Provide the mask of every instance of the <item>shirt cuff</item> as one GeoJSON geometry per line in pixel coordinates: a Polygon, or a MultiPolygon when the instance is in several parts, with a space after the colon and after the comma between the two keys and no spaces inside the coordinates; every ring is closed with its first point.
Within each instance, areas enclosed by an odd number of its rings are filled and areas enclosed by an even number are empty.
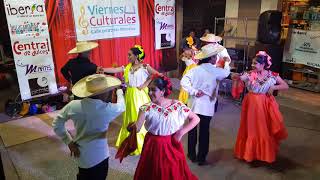
{"type": "Polygon", "coordinates": [[[195,96],[198,92],[198,90],[196,89],[192,89],[190,93],[190,95],[195,96]]]}
{"type": "Polygon", "coordinates": [[[123,93],[122,89],[117,89],[116,94],[118,95],[116,96],[123,95],[123,93]]]}
{"type": "Polygon", "coordinates": [[[66,145],[70,144],[73,140],[69,134],[67,133],[65,138],[62,139],[62,140],[66,145]]]}

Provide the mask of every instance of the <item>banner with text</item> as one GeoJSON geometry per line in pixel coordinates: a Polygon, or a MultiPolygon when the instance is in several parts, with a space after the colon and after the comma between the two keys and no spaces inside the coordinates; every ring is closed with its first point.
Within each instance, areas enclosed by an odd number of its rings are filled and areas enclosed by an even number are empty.
{"type": "Polygon", "coordinates": [[[155,0],[154,10],[155,18],[155,37],[156,49],[160,49],[171,48],[175,46],[175,26],[176,28],[175,21],[175,0],[155,0]]]}
{"type": "Polygon", "coordinates": [[[317,68],[320,68],[320,31],[307,31],[303,30],[293,29],[291,35],[287,41],[286,44],[283,57],[283,62],[292,63],[302,64],[310,66],[317,68]]]}
{"type": "Polygon", "coordinates": [[[140,27],[138,9],[138,4],[137,0],[72,0],[73,13],[76,31],[78,41],[84,41],[91,40],[112,38],[119,37],[123,37],[136,36],[140,35],[140,27]]]}
{"type": "Polygon", "coordinates": [[[50,94],[58,93],[56,82],[53,59],[52,58],[52,52],[48,27],[45,9],[45,5],[43,0],[4,0],[4,6],[6,14],[14,58],[21,96],[22,100],[25,100],[50,94]]]}

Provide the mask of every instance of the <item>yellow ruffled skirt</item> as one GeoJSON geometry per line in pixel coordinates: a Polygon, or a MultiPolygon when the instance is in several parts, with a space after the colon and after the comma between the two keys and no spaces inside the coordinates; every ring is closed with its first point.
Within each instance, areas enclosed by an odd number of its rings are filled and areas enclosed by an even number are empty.
{"type": "MultiPolygon", "coordinates": [[[[119,147],[124,140],[128,137],[130,133],[127,130],[127,128],[128,124],[136,122],[138,118],[139,108],[143,105],[150,102],[150,99],[148,95],[148,88],[144,88],[143,90],[140,90],[135,87],[128,87],[126,90],[125,96],[126,110],[124,113],[123,121],[121,129],[116,142],[116,147],[119,147]]],[[[137,133],[137,149],[130,155],[137,155],[141,154],[145,135],[146,135],[147,131],[143,125],[139,133],[137,133]]]]}

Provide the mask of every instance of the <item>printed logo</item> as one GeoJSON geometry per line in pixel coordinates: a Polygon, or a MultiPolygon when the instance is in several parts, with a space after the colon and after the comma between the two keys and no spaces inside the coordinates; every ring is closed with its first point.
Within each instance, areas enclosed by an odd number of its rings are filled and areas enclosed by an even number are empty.
{"type": "Polygon", "coordinates": [[[88,34],[88,25],[89,27],[88,21],[85,20],[85,9],[83,5],[80,7],[80,16],[78,20],[79,25],[82,29],[82,32],[81,33],[85,35],[88,34]]]}
{"type": "Polygon", "coordinates": [[[307,35],[307,31],[293,31],[293,34],[306,35],[307,35]]]}
{"type": "Polygon", "coordinates": [[[41,15],[43,16],[44,15],[44,11],[45,9],[44,5],[33,4],[33,5],[26,6],[26,5],[14,7],[11,6],[11,4],[5,4],[6,10],[8,16],[26,17],[35,17],[41,15]]]}
{"type": "Polygon", "coordinates": [[[315,67],[320,68],[320,63],[311,62],[307,62],[307,65],[315,67]]]}
{"type": "Polygon", "coordinates": [[[287,58],[286,57],[285,61],[291,63],[296,63],[296,59],[292,57],[291,59],[287,58]]]}
{"type": "Polygon", "coordinates": [[[316,50],[312,47],[312,43],[308,42],[304,42],[299,46],[301,47],[295,48],[295,50],[307,53],[317,54],[318,53],[317,50],[316,50]]]}
{"type": "Polygon", "coordinates": [[[92,28],[96,28],[108,26],[124,25],[120,27],[111,27],[103,30],[99,29],[95,30],[95,29],[89,32],[93,34],[98,33],[104,33],[111,32],[120,31],[135,30],[128,25],[134,24],[137,22],[136,17],[136,6],[110,6],[90,5],[86,6],[80,5],[80,14],[78,18],[78,24],[81,28],[81,34],[86,35],[89,33],[88,29],[89,25],[92,28]],[[126,25],[130,27],[126,27],[126,25]]]}
{"type": "Polygon", "coordinates": [[[175,11],[175,7],[174,6],[164,5],[156,4],[155,9],[157,14],[162,14],[160,15],[167,16],[174,15],[175,11]]]}
{"type": "Polygon", "coordinates": [[[54,69],[50,66],[52,65],[40,65],[26,64],[22,64],[19,59],[17,62],[17,66],[21,67],[25,67],[25,75],[32,74],[42,73],[46,72],[50,72],[54,69]]]}
{"type": "Polygon", "coordinates": [[[171,35],[169,34],[161,34],[161,47],[170,47],[171,43],[171,35]]]}
{"type": "Polygon", "coordinates": [[[48,83],[49,85],[48,79],[45,77],[38,77],[40,78],[36,78],[28,79],[28,81],[30,89],[31,96],[35,96],[37,95],[49,93],[49,88],[48,83]]]}
{"type": "Polygon", "coordinates": [[[41,22],[33,23],[35,22],[30,22],[26,21],[21,25],[14,25],[10,24],[9,27],[12,35],[26,35],[28,37],[32,36],[34,37],[39,36],[42,32],[46,31],[47,27],[47,26],[46,22],[40,23],[41,22]]]}
{"type": "Polygon", "coordinates": [[[15,54],[19,55],[23,54],[25,56],[30,56],[45,55],[49,54],[50,50],[50,47],[48,39],[46,39],[45,42],[34,42],[20,43],[20,41],[15,41],[13,44],[13,50],[15,54]]]}
{"type": "Polygon", "coordinates": [[[173,30],[175,28],[174,25],[170,25],[164,22],[158,22],[160,25],[160,30],[173,30]]]}

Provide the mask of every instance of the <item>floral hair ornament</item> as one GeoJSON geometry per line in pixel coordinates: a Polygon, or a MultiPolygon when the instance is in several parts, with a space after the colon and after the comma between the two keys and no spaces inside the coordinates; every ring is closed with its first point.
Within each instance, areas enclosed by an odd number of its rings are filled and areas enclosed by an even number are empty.
{"type": "Polygon", "coordinates": [[[264,51],[257,51],[259,52],[255,55],[258,56],[266,56],[267,58],[267,64],[268,64],[267,68],[271,68],[269,67],[272,65],[272,61],[270,56],[264,51]]]}
{"type": "Polygon", "coordinates": [[[172,84],[170,79],[164,75],[162,74],[156,74],[158,73],[152,75],[152,80],[157,79],[155,78],[160,78],[164,81],[166,82],[166,88],[165,86],[167,95],[168,96],[171,94],[172,84]]]}
{"type": "Polygon", "coordinates": [[[190,49],[194,43],[193,38],[190,36],[186,38],[187,44],[189,45],[190,49]]]}
{"type": "Polygon", "coordinates": [[[140,53],[141,52],[138,56],[139,60],[143,60],[141,59],[143,58],[145,54],[144,55],[144,51],[141,45],[135,45],[134,47],[138,49],[139,49],[140,53]]]}

